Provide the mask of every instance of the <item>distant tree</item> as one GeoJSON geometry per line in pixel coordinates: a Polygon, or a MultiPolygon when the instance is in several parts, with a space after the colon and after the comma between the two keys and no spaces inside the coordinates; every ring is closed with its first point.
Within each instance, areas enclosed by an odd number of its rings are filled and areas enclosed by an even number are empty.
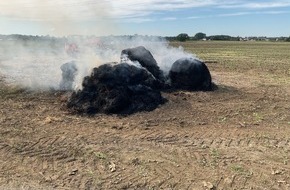
{"type": "Polygon", "coordinates": [[[289,42],[290,42],[290,37],[286,38],[286,41],[289,42]]]}
{"type": "Polygon", "coordinates": [[[176,38],[176,40],[183,42],[189,39],[189,35],[185,33],[183,33],[179,34],[176,38]]]}
{"type": "Polygon", "coordinates": [[[196,33],[194,37],[195,40],[201,40],[205,38],[206,38],[206,34],[201,32],[197,33],[196,33]]]}
{"type": "Polygon", "coordinates": [[[164,38],[168,41],[175,41],[176,40],[176,36],[167,36],[164,38]]]}
{"type": "Polygon", "coordinates": [[[227,35],[215,35],[207,37],[211,40],[226,41],[238,41],[241,39],[238,37],[234,37],[227,35]]]}

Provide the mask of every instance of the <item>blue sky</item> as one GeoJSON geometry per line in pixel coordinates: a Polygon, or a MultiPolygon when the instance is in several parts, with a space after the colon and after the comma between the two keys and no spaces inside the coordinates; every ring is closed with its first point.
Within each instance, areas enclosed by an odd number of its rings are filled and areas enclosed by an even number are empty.
{"type": "Polygon", "coordinates": [[[187,33],[191,36],[198,32],[203,32],[209,35],[225,34],[235,36],[290,36],[290,0],[198,0],[106,0],[8,0],[0,0],[0,34],[11,34],[54,35],[59,36],[72,34],[101,35],[130,35],[134,34],[149,35],[175,36],[181,33],[187,33]]]}

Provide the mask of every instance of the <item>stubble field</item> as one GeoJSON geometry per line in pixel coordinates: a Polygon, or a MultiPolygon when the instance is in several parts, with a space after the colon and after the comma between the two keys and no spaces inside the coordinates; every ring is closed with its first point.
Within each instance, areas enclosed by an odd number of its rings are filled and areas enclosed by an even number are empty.
{"type": "Polygon", "coordinates": [[[143,112],[128,116],[108,115],[99,114],[92,117],[71,114],[65,109],[64,94],[59,92],[40,92],[28,91],[22,88],[6,84],[2,75],[0,81],[0,189],[290,189],[290,44],[277,42],[172,42],[172,46],[182,46],[187,51],[193,53],[206,62],[212,74],[213,80],[218,86],[218,90],[211,92],[193,92],[181,91],[162,94],[170,101],[151,112],[143,112]]]}

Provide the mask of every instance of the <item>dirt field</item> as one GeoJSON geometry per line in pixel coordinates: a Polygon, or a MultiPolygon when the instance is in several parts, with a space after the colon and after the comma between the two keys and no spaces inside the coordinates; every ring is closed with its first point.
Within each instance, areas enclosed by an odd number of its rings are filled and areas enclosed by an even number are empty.
{"type": "Polygon", "coordinates": [[[174,46],[182,45],[186,50],[195,54],[206,62],[219,89],[213,92],[190,92],[182,91],[163,94],[169,101],[164,105],[150,113],[139,113],[125,117],[114,115],[98,115],[91,117],[69,114],[64,107],[63,94],[54,92],[32,92],[15,87],[5,85],[1,78],[0,100],[0,189],[290,189],[290,50],[290,43],[252,42],[189,42],[187,43],[173,43],[174,46]]]}

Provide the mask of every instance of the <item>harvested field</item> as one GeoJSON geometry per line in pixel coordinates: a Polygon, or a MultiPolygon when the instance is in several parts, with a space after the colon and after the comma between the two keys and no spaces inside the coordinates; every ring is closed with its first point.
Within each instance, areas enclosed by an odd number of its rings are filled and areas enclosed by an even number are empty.
{"type": "Polygon", "coordinates": [[[0,81],[0,189],[142,189],[290,189],[290,43],[254,42],[215,42],[190,42],[182,43],[172,42],[173,46],[183,46],[186,51],[193,53],[206,62],[219,89],[211,92],[194,92],[180,91],[162,94],[170,101],[151,112],[142,112],[128,116],[108,115],[98,114],[92,117],[70,114],[64,106],[65,94],[60,92],[35,92],[5,83],[3,76],[0,81]]]}

